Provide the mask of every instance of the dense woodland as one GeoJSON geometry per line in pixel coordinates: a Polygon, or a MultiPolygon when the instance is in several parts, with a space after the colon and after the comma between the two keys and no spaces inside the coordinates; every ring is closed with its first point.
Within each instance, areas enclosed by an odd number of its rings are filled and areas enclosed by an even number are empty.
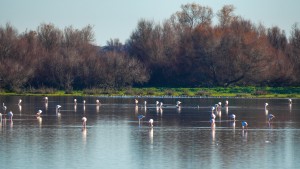
{"type": "Polygon", "coordinates": [[[108,41],[106,46],[94,46],[94,35],[93,28],[89,25],[81,29],[77,29],[70,26],[60,30],[52,24],[42,24],[35,30],[29,30],[20,34],[10,23],[0,27],[0,89],[12,91],[31,88],[49,88],[69,90],[92,88],[119,88],[131,86],[190,87],[237,86],[299,86],[300,82],[300,29],[296,24],[291,26],[291,37],[286,37],[285,32],[278,27],[265,28],[262,24],[257,25],[248,20],[236,15],[234,6],[226,5],[216,13],[209,7],[193,3],[180,6],[181,10],[175,13],[160,24],[150,20],[141,19],[125,44],[120,43],[119,39],[112,39],[108,41]],[[213,26],[212,22],[213,18],[217,18],[219,22],[213,26]]]}

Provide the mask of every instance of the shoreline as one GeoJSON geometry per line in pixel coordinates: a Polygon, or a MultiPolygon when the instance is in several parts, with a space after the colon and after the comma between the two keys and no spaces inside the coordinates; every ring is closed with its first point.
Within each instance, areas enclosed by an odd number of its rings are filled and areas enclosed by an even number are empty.
{"type": "Polygon", "coordinates": [[[26,90],[15,92],[10,92],[0,91],[0,96],[86,96],[109,97],[155,97],[178,98],[216,98],[220,97],[221,98],[300,98],[300,87],[229,87],[199,88],[156,88],[153,87],[149,88],[134,88],[112,89],[89,89],[69,91],[50,89],[44,89],[26,90]]]}

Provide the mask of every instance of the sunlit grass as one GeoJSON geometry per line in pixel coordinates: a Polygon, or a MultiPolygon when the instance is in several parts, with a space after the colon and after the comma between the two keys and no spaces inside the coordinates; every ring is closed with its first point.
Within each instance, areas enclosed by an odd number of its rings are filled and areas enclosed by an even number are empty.
{"type": "Polygon", "coordinates": [[[76,90],[66,92],[66,91],[51,89],[44,89],[46,88],[35,90],[22,90],[22,92],[10,92],[0,91],[0,95],[32,95],[39,96],[37,95],[45,96],[43,95],[52,96],[148,96],[152,97],[156,96],[160,97],[164,96],[177,97],[245,97],[268,98],[300,98],[300,87],[277,87],[279,88],[271,87],[255,87],[252,86],[248,87],[230,87],[200,88],[157,88],[153,87],[149,88],[133,88],[111,89],[86,89],[78,91],[76,90]]]}

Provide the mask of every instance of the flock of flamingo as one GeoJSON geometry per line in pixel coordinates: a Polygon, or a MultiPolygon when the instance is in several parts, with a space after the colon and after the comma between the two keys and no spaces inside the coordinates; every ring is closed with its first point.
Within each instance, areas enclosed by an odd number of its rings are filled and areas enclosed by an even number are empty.
{"type": "MultiPolygon", "coordinates": [[[[222,107],[222,103],[218,101],[218,103],[211,107],[211,120],[210,118],[211,127],[213,128],[215,127],[215,123],[216,115],[217,114],[221,111],[222,107]]],[[[6,114],[7,106],[3,102],[2,108],[4,112],[4,114],[0,113],[0,119],[1,123],[3,118],[5,120],[7,119],[11,121],[12,121],[13,117],[13,112],[9,110],[6,114]]],[[[269,122],[273,119],[276,117],[272,114],[268,114],[269,104],[265,102],[265,111],[269,122]]],[[[87,118],[86,116],[83,116],[81,120],[82,120],[82,126],[84,130],[86,128],[87,118]]],[[[242,120],[241,122],[242,130],[247,129],[248,125],[248,123],[247,122],[242,120]]],[[[156,101],[156,108],[158,109],[162,109],[163,107],[163,103],[158,101],[156,101]]],[[[60,111],[61,105],[56,105],[56,115],[59,116],[61,115],[60,111]]],[[[228,117],[230,119],[234,122],[236,121],[236,115],[234,114],[229,114],[228,117]]],[[[141,120],[146,117],[145,116],[140,114],[137,117],[140,125],[141,120]]],[[[181,101],[177,101],[175,107],[179,109],[181,109],[181,101]]],[[[154,120],[150,118],[148,122],[150,127],[153,127],[154,120]]],[[[37,118],[41,117],[42,113],[42,110],[38,110],[36,114],[37,118]]],[[[228,108],[229,104],[229,100],[225,100],[225,107],[228,108]]],[[[47,105],[48,103],[48,97],[45,97],[44,100],[47,105]]],[[[139,102],[136,98],[135,100],[136,108],[139,102]]],[[[289,104],[291,105],[292,103],[292,99],[288,99],[289,104]]],[[[144,101],[144,106],[146,109],[147,102],[148,101],[144,101]]],[[[100,102],[97,98],[96,103],[98,105],[100,105],[100,102]]],[[[74,99],[74,104],[77,105],[77,99],[74,99]]],[[[20,98],[18,104],[20,106],[22,102],[20,98]]],[[[85,100],[84,100],[83,101],[84,106],[86,102],[85,100]]]]}
{"type": "MultiPolygon", "coordinates": [[[[215,120],[216,116],[214,112],[218,113],[219,112],[221,111],[222,105],[221,107],[222,103],[220,101],[219,103],[212,107],[211,110],[212,110],[211,114],[211,118],[210,123],[211,121],[211,127],[214,128],[215,126],[215,120]]],[[[266,114],[268,119],[268,123],[270,123],[272,119],[276,118],[275,117],[275,115],[271,114],[268,113],[269,106],[268,102],[267,104],[266,102],[264,106],[266,114]]],[[[247,122],[242,120],[241,123],[242,129],[244,129],[248,127],[248,123],[247,122]]],[[[234,114],[230,114],[228,115],[229,119],[230,119],[235,122],[236,118],[236,115],[234,114]]],[[[226,100],[225,105],[225,107],[228,107],[229,103],[228,100],[226,100]]],[[[289,105],[293,104],[292,103],[292,99],[288,99],[289,105]]]]}
{"type": "MultiPolygon", "coordinates": [[[[0,111],[0,121],[1,123],[3,119],[4,121],[8,120],[11,121],[12,124],[13,114],[13,112],[11,110],[6,113],[7,109],[7,107],[4,102],[1,109],[4,111],[3,115],[0,111]]],[[[87,119],[84,115],[81,120],[82,120],[82,125],[83,129],[86,129],[86,125],[87,119]]],[[[56,114],[57,116],[61,116],[60,109],[63,106],[59,105],[56,105],[56,114]]],[[[42,110],[38,110],[35,116],[38,118],[36,119],[40,119],[40,118],[42,114],[42,110]]],[[[44,97],[44,101],[47,108],[48,102],[48,97],[44,97]]],[[[23,100],[19,99],[18,104],[18,106],[21,106],[22,101],[23,100]]],[[[98,105],[100,105],[100,102],[97,98],[96,103],[98,105]]],[[[77,105],[77,99],[74,99],[74,104],[77,105]]],[[[83,100],[83,104],[87,103],[85,102],[87,101],[83,100]]]]}

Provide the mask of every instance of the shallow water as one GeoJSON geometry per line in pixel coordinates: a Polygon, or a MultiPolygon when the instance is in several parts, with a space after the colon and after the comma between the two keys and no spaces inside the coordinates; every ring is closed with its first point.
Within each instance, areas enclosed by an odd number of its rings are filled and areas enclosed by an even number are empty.
{"type": "Polygon", "coordinates": [[[73,97],[50,97],[47,107],[41,97],[23,97],[12,96],[8,97],[0,96],[0,101],[4,103],[14,114],[12,121],[3,119],[0,126],[0,168],[83,168],[104,168],[108,169],[121,168],[125,169],[158,168],[300,168],[300,99],[293,99],[293,105],[289,105],[287,99],[255,99],[229,98],[228,111],[225,106],[217,115],[215,127],[211,128],[210,122],[211,106],[219,102],[225,103],[226,98],[139,98],[139,105],[135,105],[133,97],[77,97],[78,103],[74,106],[73,97]],[[83,131],[81,119],[84,114],[87,118],[87,128],[83,131]],[[243,130],[241,126],[241,120],[247,121],[249,125],[247,130],[243,130]],[[155,100],[165,103],[162,109],[156,109],[155,100]],[[237,116],[235,123],[227,117],[231,112],[237,116]],[[267,113],[277,116],[268,124],[267,113]],[[154,118],[154,128],[148,127],[149,118],[154,118]],[[62,106],[60,111],[61,115],[57,116],[55,108],[58,104],[62,106]],[[43,112],[41,118],[36,118],[35,114],[40,108],[43,112]],[[181,109],[175,108],[176,100],[182,101],[181,109]],[[146,117],[139,124],[137,115],[142,114],[146,117]],[[264,105],[267,101],[270,106],[268,112],[265,112],[264,105]],[[95,100],[100,99],[101,105],[97,106],[95,100]],[[21,106],[16,105],[21,97],[22,101],[21,106]],[[81,102],[86,99],[86,106],[81,102]],[[145,99],[148,104],[144,107],[145,99]]]}

